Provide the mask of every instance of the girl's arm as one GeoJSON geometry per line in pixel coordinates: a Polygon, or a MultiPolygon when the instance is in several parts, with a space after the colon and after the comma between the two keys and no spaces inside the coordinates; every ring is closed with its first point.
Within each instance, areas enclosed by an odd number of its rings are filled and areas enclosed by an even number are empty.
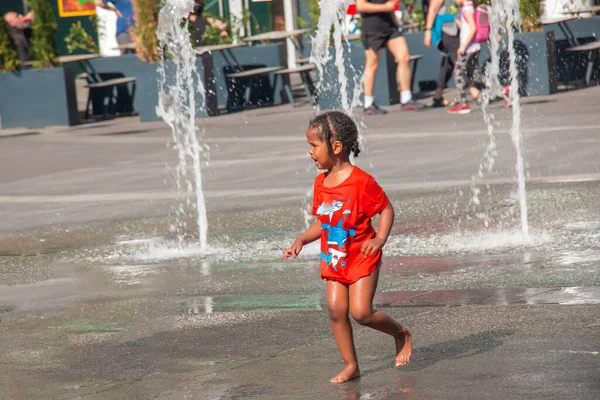
{"type": "Polygon", "coordinates": [[[283,255],[286,260],[291,257],[297,258],[302,249],[304,245],[311,243],[320,238],[321,234],[321,223],[318,219],[312,223],[310,227],[298,237],[294,243],[290,248],[283,251],[283,255]]]}
{"type": "Polygon", "coordinates": [[[361,252],[365,257],[369,257],[373,255],[376,251],[380,250],[386,243],[394,221],[394,210],[390,202],[380,214],[379,228],[375,237],[365,242],[361,248],[361,252]]]}
{"type": "Polygon", "coordinates": [[[467,11],[463,11],[463,15],[469,26],[469,34],[464,43],[462,43],[458,51],[458,55],[465,54],[467,48],[472,41],[476,34],[476,29],[477,29],[473,13],[467,11]]]}
{"type": "Polygon", "coordinates": [[[390,0],[383,4],[373,4],[365,0],[356,0],[356,10],[360,13],[372,13],[389,12],[393,12],[395,8],[395,5],[399,3],[399,0],[390,0]]]}

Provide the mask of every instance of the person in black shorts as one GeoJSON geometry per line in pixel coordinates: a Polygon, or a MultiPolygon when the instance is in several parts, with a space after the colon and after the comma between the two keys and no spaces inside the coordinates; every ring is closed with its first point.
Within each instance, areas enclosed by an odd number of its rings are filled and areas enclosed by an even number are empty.
{"type": "Polygon", "coordinates": [[[397,63],[397,80],[401,96],[402,110],[415,110],[421,108],[412,98],[411,86],[410,55],[406,40],[403,36],[401,29],[394,15],[394,9],[400,0],[356,0],[357,11],[361,13],[363,20],[361,30],[362,41],[365,47],[365,56],[366,60],[363,74],[364,96],[364,114],[369,115],[387,114],[385,110],[379,108],[374,102],[373,98],[375,75],[378,67],[381,49],[385,47],[392,53],[397,63]]]}

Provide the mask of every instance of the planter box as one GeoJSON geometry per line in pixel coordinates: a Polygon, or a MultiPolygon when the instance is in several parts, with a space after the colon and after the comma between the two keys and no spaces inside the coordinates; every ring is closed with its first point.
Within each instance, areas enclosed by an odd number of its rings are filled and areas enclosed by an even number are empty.
{"type": "MultiPolygon", "coordinates": [[[[273,43],[246,47],[240,47],[222,51],[213,52],[211,57],[213,77],[212,86],[216,94],[216,101],[219,107],[240,108],[245,86],[243,81],[228,79],[227,74],[252,68],[286,66],[286,60],[285,43],[273,43]]],[[[281,101],[282,84],[280,79],[276,88],[270,87],[274,77],[263,77],[260,81],[260,86],[265,90],[253,90],[250,105],[259,105],[272,102],[277,103],[281,101]],[[275,95],[271,98],[273,91],[275,95]]]]}
{"type": "Polygon", "coordinates": [[[134,110],[139,113],[141,121],[150,121],[157,120],[156,111],[156,107],[158,104],[158,81],[157,64],[144,63],[134,54],[128,54],[116,57],[106,57],[90,60],[89,63],[95,72],[103,78],[136,77],[136,91],[134,101],[134,110]]]}
{"type": "MultiPolygon", "coordinates": [[[[239,67],[243,68],[254,65],[269,66],[279,66],[285,58],[283,44],[268,44],[270,45],[237,48],[205,54],[196,58],[196,70],[200,75],[205,88],[206,97],[203,99],[196,88],[197,117],[200,118],[219,114],[218,107],[226,107],[228,99],[235,95],[235,91],[243,90],[243,86],[239,85],[235,86],[226,78],[226,74],[239,67]]],[[[134,102],[134,109],[139,113],[141,121],[154,121],[159,120],[156,110],[158,103],[159,83],[158,63],[150,64],[142,62],[135,54],[128,54],[123,56],[94,59],[89,62],[96,72],[102,76],[115,78],[124,76],[135,77],[137,86],[134,102]]],[[[168,60],[165,65],[167,80],[167,86],[174,84],[175,64],[168,60]]],[[[253,98],[256,105],[265,102],[265,95],[271,91],[270,84],[265,84],[265,92],[255,91],[253,98]]],[[[280,87],[276,92],[275,101],[280,101],[280,87]]]]}
{"type": "Polygon", "coordinates": [[[11,73],[0,74],[0,128],[4,129],[15,128],[36,128],[61,125],[77,125],[80,121],[77,105],[75,86],[75,72],[72,68],[58,67],[46,69],[29,69],[11,73]]]}
{"type": "Polygon", "coordinates": [[[597,17],[577,19],[558,24],[543,25],[544,32],[553,32],[555,39],[555,58],[556,62],[554,67],[557,81],[566,83],[585,79],[588,56],[588,52],[568,52],[567,49],[576,45],[572,39],[571,34],[582,44],[600,39],[600,16],[595,16],[597,17]]]}
{"type": "MultiPolygon", "coordinates": [[[[518,76],[521,96],[528,96],[549,95],[557,92],[557,81],[555,69],[555,38],[553,32],[531,32],[529,33],[520,33],[515,35],[515,44],[517,55],[518,76]]],[[[503,85],[508,84],[510,79],[507,44],[506,40],[501,44],[500,63],[500,80],[503,85]]],[[[490,59],[490,55],[488,46],[482,46],[479,60],[481,64],[486,62],[490,59]]]]}
{"type": "MultiPolygon", "coordinates": [[[[159,92],[159,78],[158,63],[146,63],[142,61],[134,54],[128,54],[120,56],[100,58],[89,61],[95,72],[103,78],[107,79],[123,77],[136,77],[136,92],[134,100],[134,110],[139,113],[141,122],[160,120],[155,110],[158,104],[159,92]]],[[[216,114],[216,105],[214,101],[210,102],[211,97],[207,95],[207,101],[206,108],[201,107],[203,99],[196,90],[197,115],[198,118],[216,114]]],[[[208,57],[203,56],[196,59],[196,71],[200,74],[200,78],[204,80],[206,88],[207,84],[204,72],[207,69],[205,65],[208,57]]],[[[165,65],[167,80],[167,86],[174,84],[175,63],[168,60],[165,65]]],[[[210,86],[206,91],[210,93],[210,86]]]]}

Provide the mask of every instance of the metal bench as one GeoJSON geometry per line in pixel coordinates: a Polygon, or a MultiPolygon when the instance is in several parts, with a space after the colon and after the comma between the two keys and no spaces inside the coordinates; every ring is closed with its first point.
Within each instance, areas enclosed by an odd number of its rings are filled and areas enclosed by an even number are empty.
{"type": "Polygon", "coordinates": [[[85,119],[89,119],[89,113],[90,105],[95,94],[99,94],[101,96],[103,103],[103,118],[106,119],[109,113],[115,107],[117,99],[117,94],[115,89],[120,86],[125,86],[126,88],[128,84],[132,83],[132,88],[126,109],[126,111],[133,113],[133,103],[136,86],[136,77],[125,77],[96,82],[92,83],[88,83],[85,87],[89,89],[88,99],[86,106],[85,119]]]}
{"type": "MultiPolygon", "coordinates": [[[[238,79],[243,79],[247,78],[248,80],[247,84],[244,90],[244,108],[250,103],[250,99],[251,91],[254,86],[256,82],[257,78],[266,76],[277,71],[285,69],[284,67],[278,66],[276,67],[267,67],[251,69],[243,71],[227,74],[227,78],[238,79]]],[[[274,85],[271,86],[274,88],[274,85]]]]}
{"type": "Polygon", "coordinates": [[[291,89],[291,88],[288,82],[283,79],[283,75],[289,75],[297,72],[301,78],[307,98],[309,99],[308,104],[314,104],[314,85],[310,73],[315,67],[314,63],[294,68],[288,68],[276,71],[274,74],[275,75],[273,87],[275,87],[279,77],[282,77],[283,84],[283,88],[287,96],[289,101],[294,107],[306,104],[304,103],[295,103],[291,89]]]}
{"type": "Polygon", "coordinates": [[[587,44],[571,47],[567,49],[570,52],[588,52],[588,60],[586,73],[585,84],[588,86],[591,80],[595,65],[600,58],[600,41],[593,41],[595,42],[585,43],[587,44]]]}

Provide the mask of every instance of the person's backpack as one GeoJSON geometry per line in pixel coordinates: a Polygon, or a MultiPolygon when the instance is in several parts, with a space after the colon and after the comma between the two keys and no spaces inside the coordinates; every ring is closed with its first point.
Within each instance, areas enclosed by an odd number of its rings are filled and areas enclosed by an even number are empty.
{"type": "Polygon", "coordinates": [[[490,18],[491,8],[486,5],[481,5],[476,8],[474,16],[476,27],[476,33],[474,39],[476,43],[484,43],[489,40],[490,30],[490,18]]]}

